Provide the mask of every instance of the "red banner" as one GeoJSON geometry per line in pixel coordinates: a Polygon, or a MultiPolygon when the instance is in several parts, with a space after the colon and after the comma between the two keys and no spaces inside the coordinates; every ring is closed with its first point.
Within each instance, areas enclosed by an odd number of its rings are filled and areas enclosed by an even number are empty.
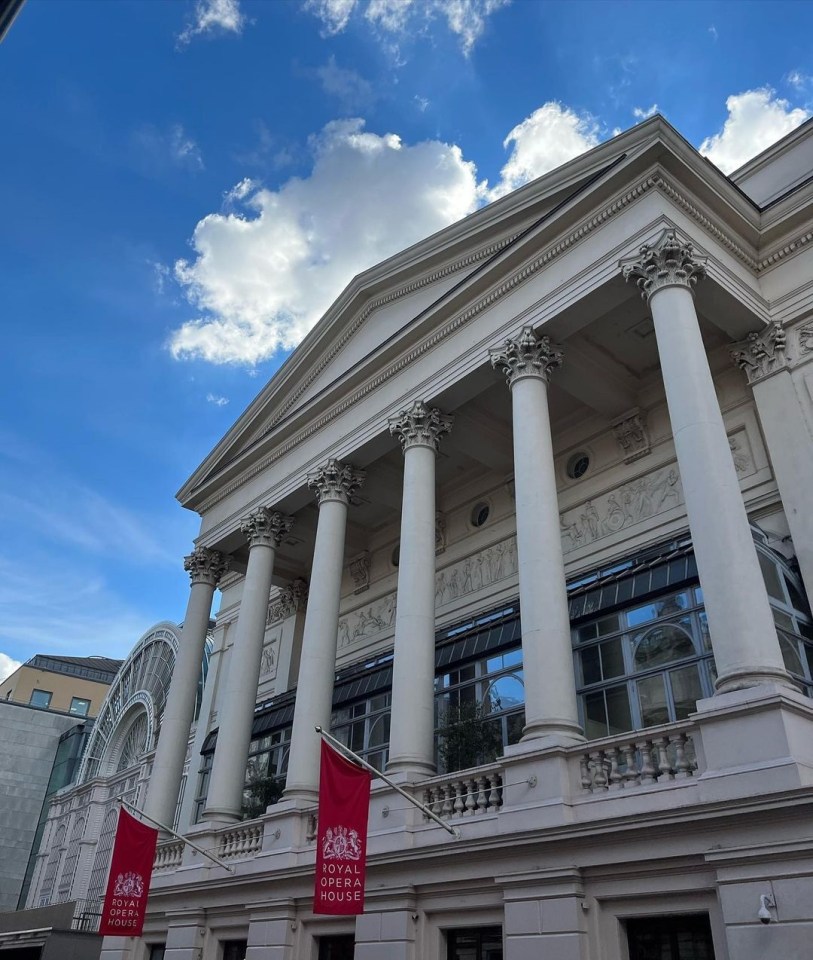
{"type": "Polygon", "coordinates": [[[99,933],[104,936],[140,936],[142,931],[158,835],[158,830],[147,826],[132,816],[122,807],[120,812],[99,933]]]}
{"type": "Polygon", "coordinates": [[[322,740],[321,753],[316,868],[314,902],[314,914],[351,915],[363,913],[366,860],[367,831],[371,778],[369,773],[341,755],[322,740]]]}

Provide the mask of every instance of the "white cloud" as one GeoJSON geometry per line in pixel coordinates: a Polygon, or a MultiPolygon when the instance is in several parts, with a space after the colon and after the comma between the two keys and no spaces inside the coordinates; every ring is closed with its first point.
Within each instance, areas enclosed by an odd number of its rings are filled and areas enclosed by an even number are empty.
{"type": "Polygon", "coordinates": [[[641,120],[647,119],[654,115],[658,112],[658,106],[656,102],[652,106],[647,109],[636,107],[632,110],[634,118],[641,120]]]}
{"type": "Polygon", "coordinates": [[[358,73],[354,70],[340,67],[337,63],[335,57],[331,55],[326,63],[314,71],[325,93],[338,99],[344,111],[348,113],[364,110],[372,105],[377,98],[372,85],[358,73]]]}
{"type": "Polygon", "coordinates": [[[21,662],[14,659],[4,653],[0,652],[0,682],[2,682],[21,666],[21,662]]]}
{"type": "Polygon", "coordinates": [[[698,150],[725,173],[730,173],[793,130],[810,116],[806,110],[799,108],[792,108],[787,100],[776,97],[776,93],[771,87],[763,87],[728,97],[726,104],[728,116],[720,132],[704,140],[698,150]]]}
{"type": "Polygon", "coordinates": [[[161,129],[151,124],[144,124],[132,133],[133,145],[146,172],[152,173],[164,171],[171,167],[177,167],[194,172],[202,170],[204,166],[202,155],[197,143],[179,122],[167,128],[161,129]]]}
{"type": "Polygon", "coordinates": [[[510,131],[503,144],[507,150],[512,145],[512,152],[508,161],[502,169],[500,182],[488,193],[489,199],[496,199],[597,145],[599,141],[599,130],[596,120],[588,114],[579,114],[557,102],[550,100],[510,131]]]}
{"type": "Polygon", "coordinates": [[[416,94],[413,99],[417,107],[422,114],[427,110],[430,105],[430,100],[424,97],[420,96],[416,94]]]}
{"type": "Polygon", "coordinates": [[[798,70],[792,70],[785,78],[787,82],[799,92],[804,92],[811,84],[813,77],[798,70]]]}
{"type": "Polygon", "coordinates": [[[322,22],[324,34],[329,36],[343,31],[346,27],[353,12],[357,5],[357,0],[306,0],[304,8],[318,17],[322,22]]]}
{"type": "Polygon", "coordinates": [[[206,397],[206,401],[218,407],[223,407],[229,403],[229,399],[223,396],[212,394],[214,393],[208,393],[206,397]]]}
{"type": "Polygon", "coordinates": [[[713,41],[717,42],[719,35],[718,31],[714,23],[708,27],[708,33],[712,36],[713,41]]]}
{"type": "Polygon", "coordinates": [[[182,125],[176,123],[171,129],[169,136],[169,146],[171,154],[176,163],[195,169],[203,169],[204,165],[201,153],[197,144],[185,131],[182,125]]]}
{"type": "Polygon", "coordinates": [[[481,196],[473,163],[465,161],[459,147],[433,140],[406,146],[396,134],[380,135],[365,131],[362,119],[334,121],[310,141],[315,161],[309,177],[290,179],[276,191],[258,188],[244,199],[245,213],[212,213],[197,224],[192,241],[195,258],[176,262],[175,274],[190,300],[205,315],[182,326],[172,336],[168,345],[175,358],[199,357],[211,362],[254,364],[298,343],[355,274],[475,210],[481,196]]]}
{"type": "Polygon", "coordinates": [[[196,0],[192,18],[185,28],[177,38],[179,46],[185,46],[196,36],[209,36],[221,33],[233,33],[240,36],[247,20],[240,8],[239,0],[196,0]]]}
{"type": "Polygon", "coordinates": [[[499,9],[509,4],[511,0],[370,0],[364,7],[356,0],[305,0],[305,9],[314,14],[321,20],[323,35],[334,35],[346,29],[353,16],[362,12],[368,24],[383,34],[398,35],[418,33],[434,20],[443,19],[451,33],[458,37],[464,54],[468,55],[486,29],[488,18],[499,9]]]}

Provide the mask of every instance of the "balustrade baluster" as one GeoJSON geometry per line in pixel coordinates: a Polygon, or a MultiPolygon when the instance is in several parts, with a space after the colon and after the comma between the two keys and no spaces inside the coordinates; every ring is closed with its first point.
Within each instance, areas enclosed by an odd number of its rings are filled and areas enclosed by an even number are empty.
{"type": "Polygon", "coordinates": [[[676,758],[675,763],[675,779],[684,779],[693,775],[692,766],[686,755],[687,737],[685,734],[680,734],[671,739],[675,749],[676,758]]]}
{"type": "Polygon", "coordinates": [[[464,785],[461,781],[457,781],[454,785],[455,794],[454,807],[454,816],[458,817],[462,816],[465,808],[463,797],[464,785]]]}
{"type": "Polygon", "coordinates": [[[449,820],[453,813],[453,807],[451,799],[453,795],[453,786],[448,784],[442,788],[444,797],[441,809],[441,816],[449,820]]]}
{"type": "Polygon", "coordinates": [[[625,770],[624,775],[624,785],[627,786],[637,785],[640,781],[640,775],[635,754],[635,747],[634,743],[628,743],[623,745],[622,749],[624,757],[625,770]]]}
{"type": "Polygon", "coordinates": [[[502,786],[501,778],[497,773],[488,777],[490,788],[488,800],[488,805],[490,809],[497,809],[501,804],[501,796],[498,788],[502,786]]]}
{"type": "Polygon", "coordinates": [[[640,784],[650,784],[655,782],[655,769],[653,765],[651,742],[644,740],[640,740],[636,745],[641,755],[640,784]]]}
{"type": "Polygon", "coordinates": [[[611,747],[604,751],[609,761],[609,788],[613,790],[618,790],[622,788],[623,784],[623,775],[620,773],[618,761],[619,752],[616,747],[611,747]]]}
{"type": "Polygon", "coordinates": [[[485,791],[486,783],[486,777],[480,777],[477,781],[477,813],[485,813],[488,805],[485,791]]]}
{"type": "Polygon", "coordinates": [[[673,770],[668,755],[669,736],[664,736],[657,739],[655,743],[657,747],[658,757],[658,769],[659,783],[661,778],[665,780],[673,779],[673,770]]]}
{"type": "Polygon", "coordinates": [[[580,763],[581,785],[583,789],[588,792],[592,792],[592,777],[589,765],[589,754],[583,754],[580,758],[580,763]]]}
{"type": "Polygon", "coordinates": [[[605,767],[605,763],[603,751],[595,751],[590,753],[591,762],[590,764],[593,775],[593,785],[595,790],[602,791],[607,789],[607,779],[605,767]]]}

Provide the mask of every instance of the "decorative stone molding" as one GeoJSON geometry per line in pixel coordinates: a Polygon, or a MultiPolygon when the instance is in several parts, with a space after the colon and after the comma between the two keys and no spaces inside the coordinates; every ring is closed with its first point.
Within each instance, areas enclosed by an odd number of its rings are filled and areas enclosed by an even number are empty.
{"type": "Polygon", "coordinates": [[[317,501],[320,505],[325,502],[336,501],[349,505],[355,494],[366,478],[366,472],[355,468],[350,464],[344,463],[334,458],[330,458],[327,463],[315,471],[307,475],[307,485],[316,492],[317,501]]]}
{"type": "Polygon", "coordinates": [[[798,329],[798,339],[800,352],[804,354],[813,353],[813,323],[809,323],[798,329]]]}
{"type": "Polygon", "coordinates": [[[636,408],[623,415],[612,422],[613,432],[624,456],[624,462],[629,464],[649,454],[651,449],[645,418],[636,408]]]}
{"type": "Polygon", "coordinates": [[[675,231],[667,228],[654,243],[641,246],[637,259],[622,262],[622,272],[624,279],[628,282],[632,277],[642,292],[642,297],[647,301],[660,289],[671,286],[682,286],[692,291],[698,280],[706,275],[706,259],[695,256],[693,243],[679,239],[675,231]]]}
{"type": "Polygon", "coordinates": [[[749,333],[746,339],[737,344],[730,352],[731,360],[747,374],[749,385],[757,382],[783,366],[786,362],[785,351],[787,344],[787,336],[781,325],[772,321],[761,331],[749,333]]]}
{"type": "Polygon", "coordinates": [[[340,618],[338,628],[338,646],[343,648],[367,638],[392,630],[394,626],[396,609],[396,594],[392,593],[380,600],[372,603],[352,613],[340,618]]]}
{"type": "Polygon", "coordinates": [[[447,533],[447,522],[446,515],[439,511],[435,515],[435,554],[440,555],[445,551],[447,543],[446,537],[447,533]]]}
{"type": "Polygon", "coordinates": [[[354,594],[359,594],[369,589],[370,583],[370,553],[365,551],[350,560],[349,565],[350,574],[354,582],[354,594]]]}
{"type": "Polygon", "coordinates": [[[191,554],[184,558],[184,570],[189,573],[191,583],[205,583],[211,586],[216,586],[223,575],[228,569],[229,560],[222,552],[201,547],[196,547],[191,554]]]}
{"type": "Polygon", "coordinates": [[[277,630],[266,642],[263,647],[260,672],[260,677],[262,681],[272,680],[276,677],[279,645],[281,637],[281,631],[277,630]]]}
{"type": "Polygon", "coordinates": [[[388,420],[390,434],[398,438],[404,451],[413,446],[428,446],[437,451],[441,436],[450,432],[455,417],[444,415],[438,408],[430,408],[422,401],[415,401],[412,405],[397,416],[388,420]]]}
{"type": "Polygon", "coordinates": [[[756,469],[754,463],[749,441],[745,430],[741,429],[728,437],[728,442],[737,474],[743,477],[752,474],[756,469]]]}
{"type": "Polygon", "coordinates": [[[563,352],[559,344],[553,344],[548,336],[537,336],[532,326],[523,326],[517,337],[507,339],[501,348],[490,348],[489,354],[492,367],[505,375],[509,388],[522,377],[537,377],[548,383],[553,370],[563,363],[563,352]]]}
{"type": "Polygon", "coordinates": [[[293,525],[294,518],[276,512],[267,507],[263,507],[243,519],[240,524],[240,530],[247,537],[250,546],[263,545],[277,547],[293,525]]]}
{"type": "Polygon", "coordinates": [[[437,607],[517,574],[518,568],[516,537],[512,536],[442,570],[436,574],[435,600],[437,607]]]}
{"type": "Polygon", "coordinates": [[[308,583],[301,579],[296,579],[284,588],[275,599],[269,602],[266,620],[267,626],[283,620],[305,608],[308,595],[308,583]]]}

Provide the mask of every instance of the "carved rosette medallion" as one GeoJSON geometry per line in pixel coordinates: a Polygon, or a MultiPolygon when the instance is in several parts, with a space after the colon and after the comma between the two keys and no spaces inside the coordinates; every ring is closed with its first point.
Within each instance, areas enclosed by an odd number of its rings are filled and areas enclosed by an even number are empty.
{"type": "Polygon", "coordinates": [[[542,379],[545,383],[549,383],[552,371],[563,363],[563,352],[560,346],[551,342],[548,336],[537,336],[532,326],[528,325],[523,327],[517,337],[507,339],[502,347],[489,349],[489,354],[492,367],[505,375],[509,388],[522,377],[536,377],[542,379]]]}
{"type": "Polygon", "coordinates": [[[388,419],[390,434],[398,438],[404,451],[413,446],[428,446],[437,451],[441,436],[450,432],[455,417],[444,415],[438,408],[430,408],[422,401],[416,401],[408,408],[395,417],[388,419]]]}
{"type": "Polygon", "coordinates": [[[247,536],[250,548],[259,545],[277,547],[293,525],[294,518],[274,511],[267,507],[263,507],[243,519],[240,524],[241,531],[247,536]]]}
{"type": "Polygon", "coordinates": [[[624,455],[624,461],[629,464],[649,454],[651,449],[645,419],[638,410],[633,410],[613,422],[613,432],[616,440],[624,455]]]}
{"type": "Polygon", "coordinates": [[[641,246],[639,256],[633,260],[622,262],[622,273],[625,280],[634,279],[642,293],[642,297],[648,301],[656,291],[669,286],[682,286],[692,291],[698,280],[706,275],[706,259],[695,255],[693,246],[690,242],[680,240],[674,230],[665,230],[655,243],[641,246]]]}
{"type": "Polygon", "coordinates": [[[325,502],[336,501],[349,504],[358,489],[363,483],[366,477],[366,473],[332,457],[319,469],[307,475],[308,486],[316,492],[317,501],[320,505],[325,502]]]}
{"type": "Polygon", "coordinates": [[[191,583],[205,583],[211,586],[217,586],[218,582],[228,568],[228,559],[222,552],[201,547],[196,547],[191,554],[184,558],[184,569],[189,573],[191,583]]]}
{"type": "Polygon", "coordinates": [[[783,366],[786,360],[785,351],[787,344],[787,335],[779,323],[772,321],[761,331],[751,333],[731,350],[730,355],[734,364],[746,372],[750,384],[755,383],[783,366]]]}

